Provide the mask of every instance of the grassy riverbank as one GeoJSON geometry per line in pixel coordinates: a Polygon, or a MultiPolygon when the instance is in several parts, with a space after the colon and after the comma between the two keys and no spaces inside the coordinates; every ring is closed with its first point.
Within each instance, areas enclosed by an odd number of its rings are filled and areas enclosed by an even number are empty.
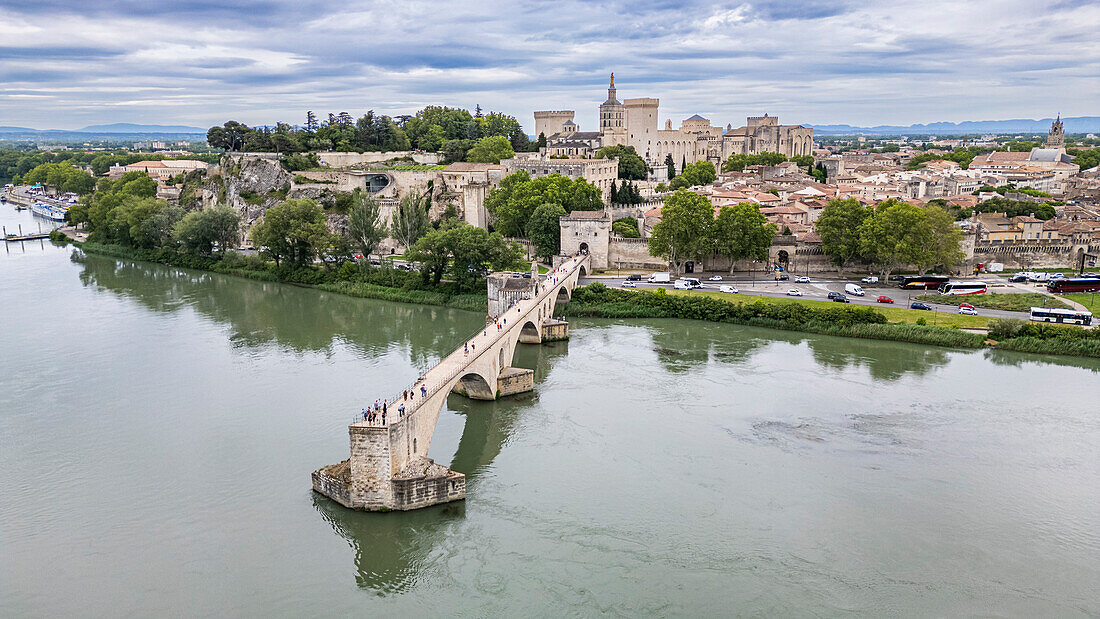
{"type": "Polygon", "coordinates": [[[88,242],[76,242],[66,237],[63,241],[73,243],[87,253],[123,259],[151,262],[242,277],[250,279],[307,286],[330,292],[365,298],[448,307],[485,313],[488,300],[484,292],[478,294],[459,290],[453,283],[425,284],[418,273],[397,269],[360,266],[348,263],[339,268],[277,266],[259,257],[247,256],[232,252],[223,256],[203,257],[166,250],[147,250],[88,242]]]}
{"type": "Polygon", "coordinates": [[[989,293],[960,296],[933,294],[918,295],[916,299],[924,302],[956,306],[960,303],[965,302],[979,308],[1009,311],[1029,312],[1031,307],[1042,307],[1068,309],[1069,306],[1050,295],[1036,292],[1032,293],[989,293]]]}

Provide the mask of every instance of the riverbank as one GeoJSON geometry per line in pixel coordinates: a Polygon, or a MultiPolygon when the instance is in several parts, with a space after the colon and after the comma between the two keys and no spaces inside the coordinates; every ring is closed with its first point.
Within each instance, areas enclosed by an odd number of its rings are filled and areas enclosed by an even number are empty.
{"type": "Polygon", "coordinates": [[[214,257],[202,257],[166,250],[148,250],[76,240],[58,231],[50,236],[56,243],[70,243],[87,253],[116,258],[158,263],[172,266],[206,271],[258,280],[298,285],[350,296],[416,304],[441,306],[468,311],[484,313],[487,307],[487,295],[460,291],[452,282],[434,286],[423,284],[418,273],[386,268],[360,267],[347,263],[342,267],[328,270],[315,267],[278,267],[258,257],[232,253],[214,257]]]}
{"type": "MultiPolygon", "coordinates": [[[[1019,320],[989,320],[989,336],[964,330],[986,325],[968,323],[965,316],[955,317],[951,326],[921,324],[922,317],[887,316],[885,312],[912,312],[903,308],[872,308],[822,302],[756,298],[751,302],[731,301],[712,295],[673,295],[661,288],[656,292],[616,290],[597,283],[575,289],[571,302],[562,306],[561,313],[567,316],[617,318],[677,318],[720,322],[854,338],[894,341],[945,347],[975,349],[987,347],[1024,352],[1100,357],[1100,330],[1034,324],[1019,320]]],[[[457,291],[452,283],[425,289],[417,273],[394,269],[362,268],[346,263],[343,267],[327,270],[315,267],[277,267],[258,257],[230,253],[220,257],[201,257],[164,250],[147,250],[77,241],[59,232],[50,237],[56,242],[71,243],[88,253],[208,271],[258,280],[292,284],[349,296],[444,307],[484,313],[487,306],[487,295],[457,291]]]]}
{"type": "Polygon", "coordinates": [[[684,318],[840,336],[914,343],[959,348],[994,348],[1024,352],[1078,356],[1100,357],[1100,330],[1088,330],[1078,327],[1056,326],[1013,319],[993,319],[988,321],[989,335],[969,332],[957,326],[949,327],[903,322],[891,322],[879,308],[855,307],[849,305],[787,301],[758,298],[751,302],[732,301],[708,295],[675,295],[662,289],[647,291],[611,289],[601,284],[592,284],[575,290],[571,302],[562,309],[565,316],[620,318],[684,318]]]}

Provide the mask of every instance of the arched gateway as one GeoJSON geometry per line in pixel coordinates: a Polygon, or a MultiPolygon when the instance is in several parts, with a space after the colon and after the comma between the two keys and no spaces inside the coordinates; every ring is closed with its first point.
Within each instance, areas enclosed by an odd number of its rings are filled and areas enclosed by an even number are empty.
{"type": "Polygon", "coordinates": [[[495,321],[488,324],[409,386],[396,389],[396,395],[387,399],[388,414],[386,422],[358,420],[349,426],[350,455],[348,460],[313,472],[313,489],[347,507],[365,510],[407,510],[465,498],[465,476],[435,463],[427,457],[436,423],[448,396],[453,390],[474,399],[492,400],[502,396],[531,390],[534,386],[532,370],[510,367],[516,346],[521,342],[536,343],[567,338],[567,323],[551,319],[557,303],[568,301],[582,273],[590,270],[590,257],[584,253],[568,258],[558,267],[540,279],[529,296],[512,300],[495,321]]]}

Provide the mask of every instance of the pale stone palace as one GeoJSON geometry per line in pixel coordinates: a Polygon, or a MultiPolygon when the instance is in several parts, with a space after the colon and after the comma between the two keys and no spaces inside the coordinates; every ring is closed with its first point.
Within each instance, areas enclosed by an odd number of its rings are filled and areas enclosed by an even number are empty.
{"type": "Polygon", "coordinates": [[[638,98],[619,101],[612,73],[606,101],[599,105],[600,128],[598,132],[583,132],[574,121],[574,111],[534,111],[536,135],[546,135],[547,141],[546,156],[591,157],[601,146],[630,145],[654,170],[662,167],[667,155],[671,155],[676,165],[708,159],[718,165],[734,154],[757,154],[763,152],[776,152],[789,156],[810,155],[813,147],[813,129],[797,125],[780,125],[774,116],[749,117],[745,126],[734,128],[730,124],[724,129],[713,126],[709,120],[698,115],[685,119],[677,130],[673,128],[671,120],[666,120],[663,128],[659,128],[659,100],[654,98],[638,98]]]}

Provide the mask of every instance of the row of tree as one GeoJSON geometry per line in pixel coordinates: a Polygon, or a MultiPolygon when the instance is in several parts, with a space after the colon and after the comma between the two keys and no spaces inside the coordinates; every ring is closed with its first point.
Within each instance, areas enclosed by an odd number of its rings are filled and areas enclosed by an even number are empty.
{"type": "Polygon", "coordinates": [[[558,205],[564,212],[601,210],[604,206],[603,196],[600,189],[581,178],[575,180],[556,174],[532,179],[526,171],[519,171],[502,179],[500,186],[489,192],[484,205],[494,221],[494,229],[506,236],[530,238],[528,225],[537,209],[544,205],[558,205]]]}
{"type": "Polygon", "coordinates": [[[934,268],[950,271],[966,257],[960,247],[964,234],[954,225],[952,216],[942,208],[932,205],[922,207],[891,199],[873,206],[866,206],[853,198],[831,200],[815,223],[815,230],[821,238],[823,251],[840,269],[857,260],[869,263],[886,277],[893,271],[905,265],[912,265],[922,274],[934,268]]]}
{"type": "Polygon", "coordinates": [[[400,151],[415,148],[435,152],[442,152],[448,161],[478,160],[466,157],[484,138],[502,138],[512,153],[530,150],[534,147],[514,117],[495,112],[482,114],[479,106],[473,115],[465,110],[429,105],[414,116],[406,115],[395,117],[377,114],[372,110],[357,119],[346,112],[331,114],[324,120],[319,120],[313,112],[307,112],[305,125],[297,126],[281,122],[272,127],[251,128],[234,120],[208,129],[207,139],[209,146],[230,151],[296,153],[323,150],[350,151],[400,151]]]}
{"type": "Polygon", "coordinates": [[[730,273],[737,261],[745,259],[766,260],[771,243],[777,231],[776,225],[769,223],[754,202],[723,207],[715,217],[715,209],[707,197],[682,189],[678,189],[665,197],[660,222],[655,225],[649,240],[649,253],[667,259],[674,274],[679,274],[685,262],[702,259],[716,254],[731,260],[730,273]]]}

